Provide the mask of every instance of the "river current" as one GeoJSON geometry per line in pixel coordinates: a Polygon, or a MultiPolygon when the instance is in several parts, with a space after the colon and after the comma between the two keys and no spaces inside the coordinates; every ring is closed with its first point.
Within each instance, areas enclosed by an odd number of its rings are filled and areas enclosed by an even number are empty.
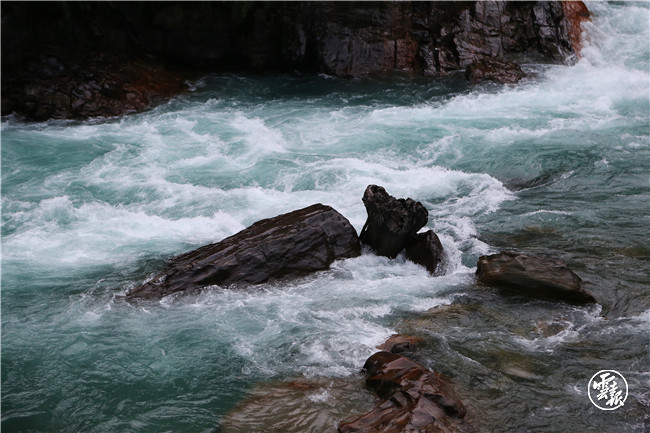
{"type": "Polygon", "coordinates": [[[480,432],[642,432],[650,429],[650,246],[650,40],[648,3],[593,3],[587,4],[595,17],[585,27],[583,57],[571,65],[523,64],[530,77],[517,86],[467,85],[461,74],[434,80],[405,77],[348,80],[324,76],[210,75],[192,84],[193,90],[147,112],[108,120],[26,123],[10,116],[2,121],[2,430],[8,432],[334,432],[341,419],[367,409],[373,398],[363,392],[359,372],[366,358],[390,335],[399,331],[426,338],[414,359],[451,379],[480,432]],[[360,231],[367,216],[361,198],[368,184],[383,185],[392,196],[418,199],[429,209],[428,227],[438,233],[446,251],[445,276],[433,277],[401,256],[392,261],[365,251],[360,257],[336,262],[331,269],[298,280],[235,290],[216,288],[197,294],[138,304],[124,302],[124,293],[162,269],[167,258],[228,236],[259,220],[320,202],[336,208],[360,231]],[[601,302],[589,308],[503,296],[474,284],[477,257],[507,249],[565,260],[601,302]],[[622,409],[601,411],[588,400],[587,384],[596,371],[612,369],[622,373],[630,391],[622,409]]]}

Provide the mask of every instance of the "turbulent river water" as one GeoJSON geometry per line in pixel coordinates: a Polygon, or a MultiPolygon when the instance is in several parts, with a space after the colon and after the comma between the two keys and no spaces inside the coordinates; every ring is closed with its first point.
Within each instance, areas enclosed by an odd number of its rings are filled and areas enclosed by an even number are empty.
{"type": "Polygon", "coordinates": [[[393,332],[421,335],[426,341],[414,359],[451,379],[479,432],[648,431],[650,403],[650,248],[647,241],[650,224],[650,41],[648,3],[590,3],[594,21],[586,24],[583,57],[572,66],[524,64],[531,76],[518,86],[468,86],[460,75],[435,80],[406,78],[346,80],[329,77],[216,75],[194,82],[194,90],[150,111],[113,120],[24,122],[10,116],[2,121],[2,430],[8,432],[333,432],[341,419],[367,409],[373,398],[363,392],[359,372],[366,358],[393,332]],[[259,220],[319,202],[335,207],[360,231],[367,216],[360,197],[368,184],[383,185],[391,195],[419,200],[430,210],[428,226],[439,234],[447,253],[444,276],[435,277],[401,257],[391,261],[366,251],[358,258],[336,262],[331,269],[291,282],[267,284],[245,290],[214,289],[190,296],[136,304],[124,302],[124,293],[162,268],[169,257],[224,238],[259,220]],[[599,306],[583,307],[502,296],[473,282],[477,257],[506,248],[566,261],[601,302],[599,306]],[[588,400],[587,385],[592,375],[604,369],[618,370],[627,380],[630,392],[622,409],[601,411],[588,400]]]}

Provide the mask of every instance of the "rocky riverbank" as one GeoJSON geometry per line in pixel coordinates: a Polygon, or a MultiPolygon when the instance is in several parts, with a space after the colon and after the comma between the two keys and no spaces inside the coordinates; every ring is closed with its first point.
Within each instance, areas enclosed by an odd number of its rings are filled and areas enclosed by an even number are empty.
{"type": "Polygon", "coordinates": [[[2,115],[14,113],[32,120],[55,118],[81,119],[116,116],[145,109],[186,89],[184,81],[210,72],[286,72],[319,73],[347,77],[403,73],[434,77],[465,69],[469,65],[480,62],[469,76],[472,81],[487,79],[503,82],[517,82],[523,75],[504,59],[563,63],[580,52],[580,23],[590,16],[583,2],[489,2],[224,2],[187,3],[183,2],[96,2],[6,3],[2,9],[2,115]],[[502,65],[508,66],[505,80],[502,65]]]}

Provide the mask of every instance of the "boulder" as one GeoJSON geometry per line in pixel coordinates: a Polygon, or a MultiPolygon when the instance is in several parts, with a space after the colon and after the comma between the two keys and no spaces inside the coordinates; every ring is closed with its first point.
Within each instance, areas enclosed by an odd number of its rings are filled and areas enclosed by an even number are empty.
{"type": "Polygon", "coordinates": [[[501,252],[501,253],[480,257],[477,266],[478,281],[484,284],[507,289],[505,293],[512,293],[540,298],[562,300],[576,304],[583,304],[597,302],[592,294],[582,289],[580,285],[581,280],[564,262],[557,260],[540,258],[511,252],[501,252]]]}
{"type": "Polygon", "coordinates": [[[339,433],[370,433],[437,432],[452,433],[476,431],[465,422],[466,408],[455,395],[450,385],[443,380],[440,375],[436,374],[407,358],[398,354],[382,351],[371,356],[364,365],[366,376],[366,386],[380,397],[380,401],[371,411],[357,418],[340,424],[338,429],[339,433]]]}
{"type": "Polygon", "coordinates": [[[422,204],[411,199],[398,199],[389,195],[383,187],[375,185],[369,185],[366,189],[362,200],[368,213],[368,217],[360,235],[361,242],[369,246],[379,255],[395,258],[406,246],[420,228],[426,224],[428,219],[428,212],[422,204]]]}
{"type": "Polygon", "coordinates": [[[360,255],[360,246],[356,231],[345,217],[329,206],[316,204],[306,208],[256,222],[248,228],[219,242],[205,246],[172,259],[166,271],[129,293],[128,298],[159,298],[176,292],[213,285],[231,285],[237,283],[259,284],[274,279],[304,275],[315,271],[327,269],[335,259],[354,257],[360,255]]]}
{"type": "Polygon", "coordinates": [[[427,269],[431,274],[436,275],[438,266],[443,259],[444,251],[441,243],[437,235],[433,231],[429,230],[427,232],[419,233],[406,245],[405,252],[408,259],[427,268],[427,269]]]}
{"type": "Polygon", "coordinates": [[[465,71],[465,78],[472,83],[476,83],[488,80],[503,84],[513,84],[519,82],[526,75],[518,64],[498,58],[482,58],[467,65],[465,71]]]}

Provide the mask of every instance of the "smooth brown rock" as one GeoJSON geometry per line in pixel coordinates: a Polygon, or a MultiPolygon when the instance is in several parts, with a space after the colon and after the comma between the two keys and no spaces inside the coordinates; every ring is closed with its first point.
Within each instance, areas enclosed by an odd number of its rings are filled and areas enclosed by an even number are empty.
{"type": "Polygon", "coordinates": [[[398,199],[389,195],[383,187],[375,185],[369,185],[364,192],[363,201],[368,214],[367,220],[360,234],[360,241],[369,246],[379,255],[395,258],[406,246],[412,239],[420,228],[426,224],[428,219],[428,212],[422,204],[411,199],[398,199]]]}
{"type": "Polygon", "coordinates": [[[380,350],[393,353],[401,353],[407,351],[424,342],[423,338],[408,335],[396,334],[392,334],[387,340],[387,341],[376,347],[380,350]]]}
{"type": "Polygon", "coordinates": [[[257,284],[274,279],[299,276],[328,268],[335,259],[354,257],[360,255],[360,246],[356,231],[345,217],[329,206],[316,204],[309,207],[257,222],[248,228],[215,244],[210,244],[172,259],[168,266],[168,270],[127,294],[128,298],[158,298],[181,291],[213,285],[231,285],[236,283],[257,284]]]}
{"type": "Polygon", "coordinates": [[[412,261],[425,267],[433,275],[438,275],[440,272],[439,266],[444,256],[444,250],[438,237],[433,231],[429,230],[427,232],[419,233],[406,245],[405,252],[407,258],[412,261]]]}
{"type": "Polygon", "coordinates": [[[366,383],[367,387],[377,394],[380,400],[373,410],[353,420],[346,421],[339,426],[339,433],[400,433],[433,432],[452,433],[471,432],[476,431],[465,422],[466,408],[458,399],[449,385],[437,374],[405,357],[387,352],[378,352],[370,357],[363,366],[367,376],[366,383]]]}
{"type": "Polygon", "coordinates": [[[562,300],[572,303],[579,304],[594,303],[596,301],[592,294],[582,289],[580,285],[580,279],[563,261],[547,259],[509,252],[502,252],[498,254],[480,257],[477,266],[478,281],[484,284],[509,289],[505,292],[540,298],[562,300]]]}

